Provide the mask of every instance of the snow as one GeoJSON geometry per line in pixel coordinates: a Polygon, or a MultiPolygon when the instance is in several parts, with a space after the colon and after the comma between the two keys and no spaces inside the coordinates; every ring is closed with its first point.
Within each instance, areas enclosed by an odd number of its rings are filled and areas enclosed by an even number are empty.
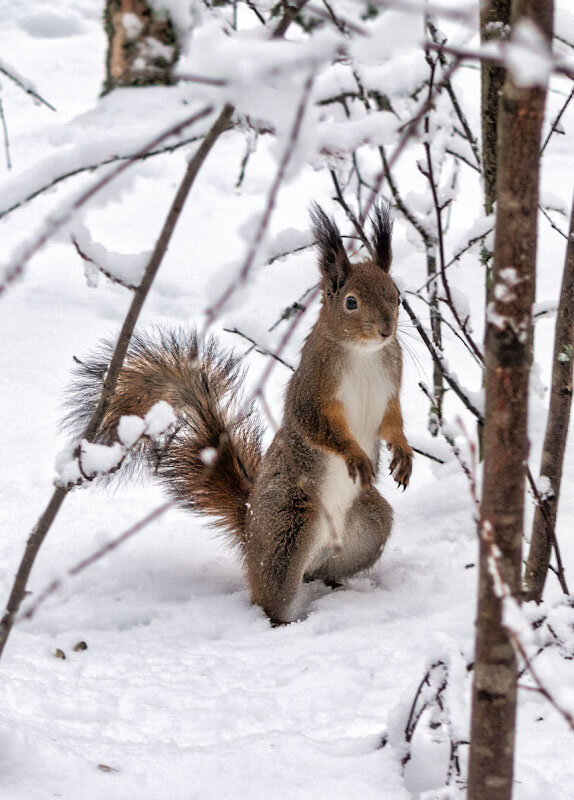
{"type": "Polygon", "coordinates": [[[136,288],[140,283],[151,256],[151,251],[135,254],[120,254],[109,251],[102,245],[92,240],[90,233],[86,226],[76,221],[71,227],[70,233],[73,240],[77,244],[85,263],[84,264],[88,285],[93,286],[97,285],[98,272],[102,272],[108,278],[130,288],[136,288]]]}
{"type": "Polygon", "coordinates": [[[512,74],[514,82],[520,87],[539,86],[545,86],[552,71],[553,62],[550,48],[542,32],[531,20],[525,18],[517,21],[510,43],[506,46],[505,57],[506,63],[512,74]]]}
{"type": "MultiPolygon", "coordinates": [[[[467,482],[445,441],[427,433],[428,404],[416,384],[432,384],[432,366],[406,316],[399,324],[405,357],[402,405],[409,442],[446,463],[415,456],[412,483],[403,495],[381,469],[378,486],[395,510],[393,535],[376,567],[334,591],[317,582],[301,587],[307,617],[285,628],[272,628],[259,608],[251,605],[239,556],[194,515],[171,507],[123,544],[73,577],[68,572],[166,501],[152,480],[127,481],[106,490],[91,484],[70,493],[41,551],[29,584],[31,603],[58,578],[62,582],[30,620],[18,620],[1,661],[0,730],[2,800],[42,800],[54,796],[92,800],[187,800],[334,799],[460,800],[467,762],[478,554],[476,524],[467,482]],[[406,727],[417,688],[437,661],[418,703],[427,705],[407,742],[406,727]],[[447,787],[450,739],[458,744],[461,772],[447,787]],[[434,700],[445,678],[442,713],[434,700]]],[[[354,66],[366,91],[386,89],[402,122],[421,106],[409,96],[429,75],[417,48],[422,36],[422,13],[406,15],[399,8],[373,20],[361,20],[363,7],[344,1],[336,11],[367,29],[368,37],[347,38],[325,24],[313,39],[294,29],[288,42],[269,42],[250,9],[238,5],[241,35],[234,36],[230,8],[167,0],[153,2],[175,13],[178,30],[190,33],[179,69],[229,80],[226,88],[193,84],[120,90],[100,99],[106,47],[99,0],[24,0],[17,4],[2,0],[1,56],[58,109],[55,114],[3,78],[2,100],[10,131],[13,172],[2,172],[1,212],[3,237],[4,260],[99,177],[102,160],[127,156],[195,109],[230,98],[239,104],[244,126],[223,134],[198,177],[142,313],[141,325],[204,326],[206,309],[240,267],[260,219],[309,69],[315,70],[314,92],[287,181],[280,187],[272,220],[249,281],[211,328],[223,346],[242,354],[251,346],[223,329],[237,327],[274,352],[294,317],[268,330],[318,279],[308,219],[308,205],[317,199],[348,235],[352,229],[333,198],[333,185],[320,150],[328,143],[340,181],[348,179],[349,148],[369,137],[357,155],[368,182],[381,170],[375,140],[394,145],[398,135],[387,111],[368,117],[360,103],[353,103],[348,124],[340,106],[312,104],[355,87],[354,66]],[[280,139],[249,129],[249,114],[276,127],[280,139]],[[235,187],[247,145],[251,148],[243,183],[235,187]],[[47,189],[66,171],[86,170],[47,189]]],[[[116,336],[134,293],[105,279],[89,289],[70,235],[76,233],[97,262],[135,285],[141,274],[135,266],[152,248],[196,142],[139,163],[98,195],[31,260],[23,277],[0,297],[2,448],[0,467],[0,585],[5,603],[27,537],[53,490],[54,454],[61,484],[82,479],[74,449],[56,431],[73,365],[104,339],[116,336]]],[[[556,711],[534,691],[520,691],[514,800],[568,799],[574,778],[571,732],[556,711]]],[[[508,623],[525,638],[536,623],[535,664],[557,697],[571,708],[574,610],[551,573],[544,605],[506,610],[508,623]]],[[[82,467],[92,475],[112,466],[144,435],[170,430],[176,419],[165,403],[145,418],[123,417],[113,447],[82,444],[82,467]]],[[[493,226],[481,211],[481,186],[475,174],[462,165],[445,246],[453,254],[493,226]]],[[[564,136],[553,136],[544,155],[541,198],[568,210],[572,195],[574,110],[563,115],[564,136]]],[[[476,342],[482,341],[484,276],[478,244],[447,272],[460,310],[474,320],[476,342]]],[[[556,307],[565,241],[540,219],[538,308],[556,307]]],[[[401,286],[418,287],[427,280],[424,254],[416,249],[409,224],[396,214],[393,275],[401,286]]],[[[402,155],[395,172],[404,197],[429,231],[433,210],[426,181],[415,168],[421,149],[415,142],[402,155]]],[[[481,378],[461,344],[444,329],[445,363],[482,409],[481,378]]],[[[574,571],[574,496],[563,490],[557,530],[568,580],[574,571]]],[[[465,68],[452,79],[474,131],[478,132],[479,73],[465,68]]],[[[538,474],[548,398],[532,393],[530,430],[533,474],[538,474]]],[[[548,386],[554,322],[545,316],[537,323],[535,356],[548,386]]],[[[475,425],[449,390],[443,406],[448,428],[463,451],[469,446],[454,419],[461,413],[470,432],[475,425]]],[[[289,369],[276,361],[264,397],[278,419],[289,369]]],[[[293,365],[319,309],[315,299],[282,354],[293,365]]],[[[270,359],[253,349],[244,359],[248,393],[257,385],[270,359]]],[[[563,103],[566,80],[554,79],[545,128],[563,103]]],[[[437,160],[446,143],[447,108],[438,102],[437,160]]],[[[454,42],[467,40],[473,29],[444,20],[440,25],[454,42]]],[[[569,38],[572,15],[561,0],[556,14],[569,38]]],[[[204,133],[214,115],[165,145],[204,133]]],[[[574,449],[568,444],[564,481],[574,475],[574,449]]],[[[445,166],[440,177],[440,198],[449,192],[450,170],[445,166]]],[[[414,299],[424,325],[428,328],[428,308],[414,299]]],[[[535,508],[528,498],[526,531],[535,508]]],[[[267,17],[273,2],[257,3],[267,17]]],[[[357,210],[354,189],[345,193],[357,210]]]]}
{"type": "Polygon", "coordinates": [[[90,443],[83,439],[81,446],[80,463],[83,473],[89,478],[108,473],[118,467],[125,454],[125,450],[121,443],[115,443],[110,446],[90,443]]]}
{"type": "Polygon", "coordinates": [[[536,488],[542,500],[547,500],[554,496],[554,492],[550,478],[548,476],[540,475],[536,480],[536,488]]]}
{"type": "Polygon", "coordinates": [[[176,421],[176,416],[172,407],[166,401],[157,401],[152,407],[145,416],[146,434],[150,436],[157,436],[166,432],[170,426],[174,425],[176,421]]]}
{"type": "Polygon", "coordinates": [[[141,33],[143,25],[139,17],[135,14],[131,12],[126,12],[122,14],[121,22],[125,32],[126,40],[131,41],[137,39],[141,33]]]}
{"type": "Polygon", "coordinates": [[[144,433],[146,429],[146,422],[142,418],[135,415],[125,415],[120,418],[117,432],[119,440],[124,446],[129,447],[133,446],[144,433]]]}

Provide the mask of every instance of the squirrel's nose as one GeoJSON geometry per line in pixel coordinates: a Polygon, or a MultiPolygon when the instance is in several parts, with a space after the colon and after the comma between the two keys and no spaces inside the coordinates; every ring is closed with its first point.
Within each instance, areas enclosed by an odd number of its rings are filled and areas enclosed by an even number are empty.
{"type": "Polygon", "coordinates": [[[384,322],[379,325],[379,332],[382,337],[386,338],[392,335],[393,329],[391,322],[384,322]]]}

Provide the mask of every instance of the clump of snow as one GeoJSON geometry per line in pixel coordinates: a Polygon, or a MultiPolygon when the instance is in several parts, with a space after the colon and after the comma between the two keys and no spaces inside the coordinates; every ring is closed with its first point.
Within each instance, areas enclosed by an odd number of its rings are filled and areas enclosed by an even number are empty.
{"type": "Polygon", "coordinates": [[[288,228],[281,231],[274,236],[269,238],[266,244],[265,251],[265,257],[268,259],[276,259],[281,258],[292,252],[305,248],[310,247],[314,244],[314,238],[310,230],[304,231],[293,228],[288,228]]]}
{"type": "Polygon", "coordinates": [[[499,282],[494,285],[493,291],[494,296],[497,300],[503,303],[509,303],[516,299],[516,294],[508,288],[508,286],[503,283],[499,282]]]}
{"type": "Polygon", "coordinates": [[[56,481],[58,485],[67,486],[75,484],[83,478],[79,466],[77,450],[77,444],[74,443],[67,446],[58,453],[55,460],[56,481]]]}
{"type": "Polygon", "coordinates": [[[145,416],[146,432],[148,436],[157,436],[166,432],[168,428],[176,423],[177,418],[173,409],[170,404],[163,400],[155,403],[145,416]]]}
{"type": "Polygon", "coordinates": [[[217,449],[212,447],[208,447],[201,450],[200,457],[203,463],[207,466],[212,466],[217,458],[217,449]]]}
{"type": "Polygon", "coordinates": [[[543,34],[532,20],[523,18],[515,24],[512,38],[505,51],[505,61],[517,86],[525,87],[534,86],[546,86],[553,67],[553,61],[551,51],[543,34]]]}
{"type": "Polygon", "coordinates": [[[539,495],[542,500],[546,500],[554,497],[554,490],[550,479],[548,476],[540,475],[536,480],[536,487],[539,495]]]}
{"type": "Polygon", "coordinates": [[[106,445],[91,443],[86,440],[82,440],[80,447],[80,464],[82,473],[89,478],[108,473],[117,468],[122,460],[125,456],[125,449],[121,443],[117,442],[110,445],[106,445]]]}
{"type": "Polygon", "coordinates": [[[120,419],[117,432],[120,442],[128,448],[133,446],[141,437],[146,430],[146,424],[142,418],[136,415],[123,415],[120,419]]]}
{"type": "Polygon", "coordinates": [[[320,126],[317,137],[317,147],[323,154],[334,154],[342,152],[352,152],[366,143],[373,146],[390,144],[394,141],[398,124],[397,118],[391,112],[381,111],[368,114],[362,119],[351,120],[343,122],[330,122],[320,126]]]}
{"type": "Polygon", "coordinates": [[[124,30],[127,41],[134,41],[139,37],[143,29],[143,25],[139,17],[134,12],[123,12],[121,20],[122,26],[124,30]]]}
{"type": "Polygon", "coordinates": [[[502,610],[502,623],[506,629],[512,633],[518,640],[523,647],[527,647],[536,641],[535,633],[527,617],[516,599],[510,594],[503,595],[502,610]]]}
{"type": "Polygon", "coordinates": [[[109,251],[102,245],[93,241],[89,230],[83,223],[76,221],[72,227],[72,237],[77,244],[84,259],[87,280],[90,287],[97,284],[97,273],[101,272],[110,279],[130,288],[136,288],[140,283],[151,256],[151,250],[135,254],[120,254],[109,251]]]}

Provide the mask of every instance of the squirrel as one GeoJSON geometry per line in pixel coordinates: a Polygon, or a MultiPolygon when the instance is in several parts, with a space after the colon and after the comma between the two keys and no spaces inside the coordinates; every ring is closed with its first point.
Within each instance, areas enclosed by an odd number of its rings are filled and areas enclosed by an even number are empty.
{"type": "MultiPolygon", "coordinates": [[[[242,557],[252,601],[261,606],[273,624],[285,624],[295,619],[295,601],[301,582],[320,579],[333,588],[343,579],[372,566],[381,554],[392,528],[393,511],[375,487],[381,438],[392,452],[390,472],[404,490],[411,476],[413,452],[404,434],[400,400],[402,353],[396,334],[400,294],[390,276],[392,220],[388,206],[378,205],[373,213],[370,257],[351,264],[335,221],[315,203],[311,210],[312,229],[319,252],[322,298],[320,313],[302,349],[300,363],[287,386],[283,421],[266,453],[261,452],[262,426],[252,407],[247,413],[239,400],[243,377],[238,358],[221,350],[213,339],[202,343],[195,332],[157,330],[151,334],[137,333],[132,339],[118,383],[94,441],[113,442],[122,415],[144,415],[161,399],[171,404],[179,420],[174,434],[142,441],[138,455],[181,506],[211,516],[214,525],[226,531],[242,557]]],[[[67,427],[77,431],[85,427],[97,403],[113,346],[106,344],[101,351],[77,366],[67,427]]]]}

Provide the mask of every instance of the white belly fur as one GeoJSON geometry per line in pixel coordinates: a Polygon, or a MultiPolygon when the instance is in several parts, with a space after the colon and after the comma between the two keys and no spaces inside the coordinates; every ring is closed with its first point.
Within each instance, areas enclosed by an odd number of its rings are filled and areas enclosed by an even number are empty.
{"type": "MultiPolygon", "coordinates": [[[[375,462],[380,444],[379,429],[387,405],[393,391],[393,386],[380,357],[380,351],[366,350],[358,347],[353,349],[350,360],[350,369],[346,373],[336,397],[343,403],[348,425],[353,436],[368,456],[375,462]]],[[[350,477],[345,461],[341,456],[329,453],[327,457],[327,466],[320,496],[320,509],[313,556],[307,570],[316,569],[323,560],[327,550],[336,549],[343,544],[346,513],[361,489],[359,476],[354,482],[350,477]]]]}

